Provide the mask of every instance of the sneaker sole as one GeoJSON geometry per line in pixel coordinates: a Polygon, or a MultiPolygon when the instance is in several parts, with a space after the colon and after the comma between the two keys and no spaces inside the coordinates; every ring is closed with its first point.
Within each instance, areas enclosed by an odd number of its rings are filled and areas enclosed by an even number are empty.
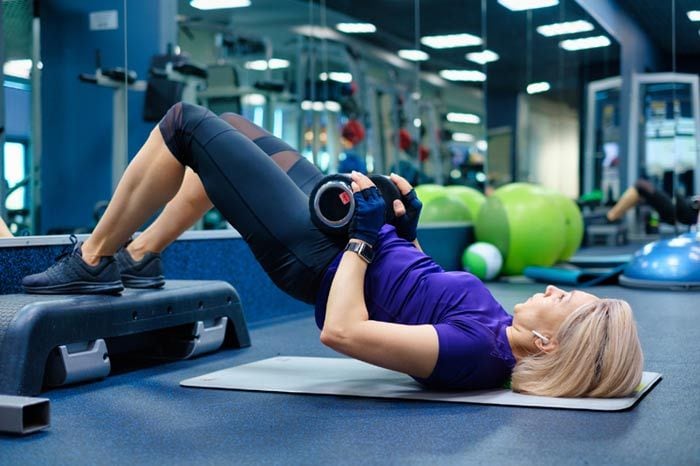
{"type": "Polygon", "coordinates": [[[113,282],[92,283],[90,282],[74,282],[57,285],[34,287],[30,286],[22,286],[27,293],[36,294],[119,294],[124,288],[121,281],[115,281],[113,282]]]}
{"type": "Polygon", "coordinates": [[[163,287],[165,283],[164,276],[145,277],[141,277],[124,274],[121,275],[123,285],[128,288],[144,289],[159,288],[163,287]]]}

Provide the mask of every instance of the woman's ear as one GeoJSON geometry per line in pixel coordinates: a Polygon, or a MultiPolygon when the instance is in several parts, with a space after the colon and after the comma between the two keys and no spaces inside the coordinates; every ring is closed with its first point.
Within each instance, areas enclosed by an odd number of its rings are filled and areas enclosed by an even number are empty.
{"type": "Polygon", "coordinates": [[[558,348],[558,343],[554,338],[547,335],[542,335],[546,338],[542,338],[536,337],[535,340],[535,345],[540,352],[548,353],[552,352],[558,348]]]}

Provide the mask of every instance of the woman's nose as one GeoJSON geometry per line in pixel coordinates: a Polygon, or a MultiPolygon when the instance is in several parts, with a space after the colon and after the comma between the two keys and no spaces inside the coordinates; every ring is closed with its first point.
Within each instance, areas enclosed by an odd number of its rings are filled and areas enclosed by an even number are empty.
{"type": "Polygon", "coordinates": [[[546,287],[545,296],[549,296],[554,293],[560,292],[561,290],[556,287],[552,285],[549,285],[546,287]]]}

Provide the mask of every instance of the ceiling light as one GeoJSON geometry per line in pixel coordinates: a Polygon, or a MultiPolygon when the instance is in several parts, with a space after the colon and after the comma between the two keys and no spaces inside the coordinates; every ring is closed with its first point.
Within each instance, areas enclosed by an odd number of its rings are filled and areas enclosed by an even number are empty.
{"type": "Polygon", "coordinates": [[[558,4],[560,0],[498,0],[498,3],[512,11],[520,11],[541,8],[554,6],[558,4]]]}
{"type": "Polygon", "coordinates": [[[465,113],[451,112],[446,115],[446,120],[450,122],[461,123],[478,124],[481,122],[481,118],[477,114],[465,113]]]}
{"type": "Polygon", "coordinates": [[[437,35],[433,36],[425,36],[421,38],[421,43],[432,48],[439,49],[462,47],[470,46],[481,45],[483,41],[480,37],[466,33],[460,34],[437,35]]]}
{"type": "Polygon", "coordinates": [[[305,100],[301,102],[301,109],[306,111],[311,110],[313,106],[313,102],[309,100],[305,100]]]}
{"type": "Polygon", "coordinates": [[[441,77],[450,81],[482,82],[486,80],[486,76],[483,72],[475,70],[442,70],[438,73],[441,77]]]}
{"type": "Polygon", "coordinates": [[[329,72],[331,73],[321,72],[318,78],[322,81],[330,80],[342,83],[348,83],[352,82],[352,74],[347,72],[329,72]]]}
{"type": "Polygon", "coordinates": [[[427,53],[420,50],[410,49],[403,49],[399,50],[398,54],[401,58],[412,61],[425,61],[429,59],[429,55],[427,53]]]}
{"type": "Polygon", "coordinates": [[[561,35],[579,33],[593,30],[594,26],[590,22],[583,20],[579,20],[575,21],[549,24],[537,27],[537,32],[544,36],[549,37],[561,35]]]}
{"type": "Polygon", "coordinates": [[[687,12],[687,15],[690,21],[697,22],[695,21],[700,21],[700,10],[692,10],[687,12]]]}
{"type": "Polygon", "coordinates": [[[288,60],[280,59],[276,58],[272,58],[269,60],[255,60],[247,62],[244,65],[246,69],[261,71],[277,69],[281,69],[289,67],[290,63],[288,60]]]}
{"type": "Polygon", "coordinates": [[[195,8],[202,10],[226,9],[230,8],[234,8],[247,7],[251,5],[251,0],[190,0],[190,5],[195,8]]]}
{"type": "Polygon", "coordinates": [[[32,67],[32,59],[17,59],[15,60],[10,60],[4,63],[3,67],[3,71],[4,75],[8,76],[12,76],[18,78],[29,79],[32,67]]]}
{"type": "Polygon", "coordinates": [[[319,112],[324,110],[325,106],[324,102],[320,101],[314,101],[312,104],[312,110],[316,111],[320,111],[319,112]]]}
{"type": "Polygon", "coordinates": [[[261,94],[254,93],[252,94],[247,94],[242,97],[242,102],[244,105],[255,106],[260,106],[266,104],[266,97],[261,94]]]}
{"type": "Polygon", "coordinates": [[[336,28],[340,31],[346,33],[372,33],[376,32],[376,26],[370,23],[337,23],[336,28]]]}
{"type": "Polygon", "coordinates": [[[330,100],[325,102],[325,109],[332,112],[340,112],[341,108],[341,104],[336,101],[332,101],[330,100]]]}
{"type": "Polygon", "coordinates": [[[545,92],[549,90],[550,90],[551,86],[548,82],[536,82],[528,85],[526,89],[528,94],[532,94],[545,92]]]}
{"type": "Polygon", "coordinates": [[[462,133],[458,132],[452,134],[452,140],[458,142],[471,142],[475,139],[473,135],[468,133],[462,133]]]}
{"type": "Polygon", "coordinates": [[[479,140],[476,142],[476,146],[478,150],[482,151],[486,151],[488,147],[488,145],[486,141],[484,140],[479,140]]]}
{"type": "Polygon", "coordinates": [[[270,69],[281,69],[289,67],[290,63],[288,60],[282,59],[273,58],[268,61],[269,70],[270,69]]]}
{"type": "Polygon", "coordinates": [[[571,39],[562,41],[559,43],[560,47],[568,51],[574,51],[609,46],[611,43],[610,39],[606,36],[593,36],[577,39],[571,39]]]}
{"type": "Polygon", "coordinates": [[[487,49],[480,52],[472,52],[466,54],[466,59],[479,64],[483,65],[487,63],[496,61],[500,58],[498,54],[490,50],[487,49]]]}

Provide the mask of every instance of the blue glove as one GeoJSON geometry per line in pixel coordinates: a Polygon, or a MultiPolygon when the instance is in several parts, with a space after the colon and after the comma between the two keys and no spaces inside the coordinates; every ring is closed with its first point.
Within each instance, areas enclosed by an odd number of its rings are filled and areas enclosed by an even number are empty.
{"type": "Polygon", "coordinates": [[[384,224],[385,218],[385,202],[383,198],[376,187],[373,186],[362,190],[353,194],[355,202],[355,210],[349,228],[349,238],[362,240],[372,246],[376,244],[379,231],[384,224]]]}
{"type": "Polygon", "coordinates": [[[417,196],[415,189],[413,189],[407,194],[402,196],[401,200],[406,210],[405,214],[397,218],[395,222],[396,231],[398,236],[409,241],[413,241],[416,239],[418,222],[422,208],[422,203],[417,196]]]}

